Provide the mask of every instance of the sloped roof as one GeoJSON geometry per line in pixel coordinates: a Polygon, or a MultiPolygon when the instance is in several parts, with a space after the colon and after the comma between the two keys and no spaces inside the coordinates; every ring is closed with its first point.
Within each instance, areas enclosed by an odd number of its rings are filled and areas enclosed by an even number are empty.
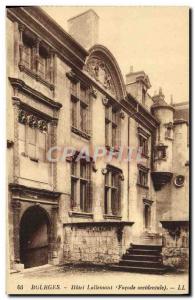
{"type": "Polygon", "coordinates": [[[151,109],[159,108],[164,107],[174,110],[173,106],[169,105],[164,99],[164,97],[154,96],[153,99],[154,103],[151,107],[151,109]]]}
{"type": "Polygon", "coordinates": [[[189,108],[185,108],[183,109],[176,109],[174,113],[174,119],[182,119],[189,122],[189,108]]]}

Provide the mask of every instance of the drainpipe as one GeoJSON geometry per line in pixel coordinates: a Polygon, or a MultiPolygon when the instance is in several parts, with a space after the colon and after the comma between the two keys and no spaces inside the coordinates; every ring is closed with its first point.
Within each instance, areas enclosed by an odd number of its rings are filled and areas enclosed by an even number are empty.
{"type": "MultiPolygon", "coordinates": [[[[129,220],[129,208],[130,210],[129,205],[129,195],[130,181],[129,183],[130,177],[130,164],[129,153],[128,154],[128,177],[127,184],[127,188],[128,202],[127,200],[128,204],[128,212],[127,210],[128,214],[127,216],[128,218],[128,222],[129,220]]],[[[129,151],[130,141],[129,135],[130,133],[130,118],[128,115],[128,151],[129,151]]]]}
{"type": "MultiPolygon", "coordinates": [[[[137,111],[133,113],[129,116],[128,117],[128,150],[130,146],[130,118],[131,118],[136,115],[139,111],[139,104],[137,104],[136,110],[137,111]]],[[[130,159],[128,159],[128,180],[127,185],[128,191],[127,189],[128,193],[128,221],[129,219],[129,202],[130,204],[129,198],[130,192],[129,194],[130,184],[130,159]]],[[[129,156],[129,153],[128,154],[129,156]]]]}

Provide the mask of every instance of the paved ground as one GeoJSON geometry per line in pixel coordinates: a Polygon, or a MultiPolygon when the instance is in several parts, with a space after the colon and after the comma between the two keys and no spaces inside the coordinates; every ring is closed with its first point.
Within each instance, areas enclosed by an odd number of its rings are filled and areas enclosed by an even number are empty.
{"type": "Polygon", "coordinates": [[[54,294],[127,294],[188,294],[188,275],[183,273],[177,274],[168,274],[158,275],[144,274],[110,271],[104,268],[86,267],[88,268],[78,267],[69,267],[71,266],[61,267],[46,266],[42,267],[25,270],[23,274],[19,273],[10,275],[11,286],[11,290],[15,290],[15,293],[30,293],[43,294],[47,293],[54,294]]]}

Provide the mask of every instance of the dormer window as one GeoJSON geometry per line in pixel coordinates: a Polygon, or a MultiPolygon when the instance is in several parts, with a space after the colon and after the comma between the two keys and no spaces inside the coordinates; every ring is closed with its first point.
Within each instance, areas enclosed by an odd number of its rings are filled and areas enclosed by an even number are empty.
{"type": "Polygon", "coordinates": [[[49,46],[45,43],[37,36],[31,32],[23,26],[19,26],[20,37],[19,48],[19,67],[20,71],[24,72],[29,76],[39,81],[52,90],[54,89],[54,73],[55,75],[54,68],[55,64],[54,62],[55,58],[55,54],[49,46]]]}
{"type": "Polygon", "coordinates": [[[30,37],[26,35],[23,35],[23,63],[25,67],[32,70],[34,67],[34,47],[33,39],[30,37]]]}
{"type": "Polygon", "coordinates": [[[50,57],[48,52],[47,49],[42,46],[40,46],[39,49],[39,67],[38,72],[40,77],[48,81],[50,81],[50,57]]]}

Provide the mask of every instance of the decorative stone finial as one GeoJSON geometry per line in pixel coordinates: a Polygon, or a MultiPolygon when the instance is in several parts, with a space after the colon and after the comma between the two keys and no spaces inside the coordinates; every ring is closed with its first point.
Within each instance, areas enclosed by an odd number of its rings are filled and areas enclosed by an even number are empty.
{"type": "Polygon", "coordinates": [[[170,104],[173,105],[173,95],[171,93],[170,98],[170,104]]]}
{"type": "Polygon", "coordinates": [[[159,95],[163,95],[162,88],[163,87],[159,87],[159,95]]]}
{"type": "Polygon", "coordinates": [[[133,66],[131,64],[130,69],[130,73],[133,73],[133,66]]]}

